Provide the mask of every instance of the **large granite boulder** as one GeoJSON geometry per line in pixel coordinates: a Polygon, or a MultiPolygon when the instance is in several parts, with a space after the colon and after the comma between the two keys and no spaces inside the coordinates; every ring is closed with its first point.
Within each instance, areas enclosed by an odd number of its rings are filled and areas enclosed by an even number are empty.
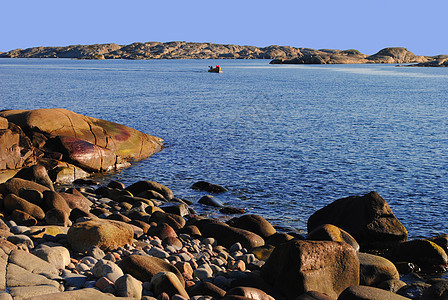
{"type": "Polygon", "coordinates": [[[289,299],[294,299],[298,296],[308,291],[317,291],[328,295],[336,299],[343,290],[350,286],[359,284],[359,271],[360,269],[359,260],[355,249],[346,243],[329,241],[302,241],[291,241],[277,246],[261,270],[261,275],[263,279],[277,289],[289,299]]]}
{"type": "Polygon", "coordinates": [[[391,209],[385,200],[377,193],[373,191],[363,196],[353,196],[337,200],[317,211],[308,219],[308,232],[312,231],[319,226],[325,224],[332,224],[341,228],[351,234],[361,246],[361,249],[380,249],[391,248],[399,243],[407,240],[407,230],[394,215],[391,209]]]}
{"type": "Polygon", "coordinates": [[[108,251],[116,249],[132,243],[134,232],[132,226],[122,222],[110,220],[102,220],[97,219],[86,221],[73,224],[68,231],[67,238],[73,250],[81,252],[86,252],[90,247],[95,246],[99,247],[104,251],[108,251]]]}
{"type": "MultiPolygon", "coordinates": [[[[43,148],[46,155],[52,158],[63,156],[63,160],[69,162],[88,171],[102,171],[120,167],[130,161],[143,159],[161,150],[162,146],[162,139],[154,137],[129,127],[120,124],[78,114],[65,109],[55,108],[53,109],[19,110],[8,110],[0,111],[0,116],[19,126],[31,140],[32,144],[43,148]]],[[[14,143],[18,139],[15,135],[14,143]]]]}

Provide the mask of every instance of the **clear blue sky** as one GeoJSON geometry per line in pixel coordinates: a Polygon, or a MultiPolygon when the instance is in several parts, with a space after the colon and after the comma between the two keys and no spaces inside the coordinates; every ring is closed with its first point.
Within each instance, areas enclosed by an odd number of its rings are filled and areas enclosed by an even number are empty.
{"type": "Polygon", "coordinates": [[[378,0],[374,1],[354,0],[338,1],[334,0],[312,1],[291,0],[265,1],[239,0],[215,1],[139,0],[125,1],[81,0],[77,1],[51,0],[24,0],[22,1],[3,1],[0,7],[0,51],[39,46],[63,46],[75,44],[113,43],[128,44],[135,42],[158,41],[162,42],[173,41],[202,42],[261,46],[274,45],[288,45],[297,47],[343,49],[355,48],[366,54],[372,54],[385,47],[402,46],[419,55],[448,54],[448,41],[445,35],[447,23],[448,0],[413,1],[409,0],[378,0]]]}

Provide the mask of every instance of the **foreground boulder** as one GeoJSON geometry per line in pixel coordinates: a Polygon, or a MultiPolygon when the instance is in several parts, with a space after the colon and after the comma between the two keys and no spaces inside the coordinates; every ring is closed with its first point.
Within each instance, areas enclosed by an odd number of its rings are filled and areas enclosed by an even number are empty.
{"type": "Polygon", "coordinates": [[[399,280],[399,274],[397,269],[393,263],[387,259],[379,256],[366,253],[358,253],[358,257],[360,262],[360,284],[368,286],[378,286],[380,283],[391,280],[399,280]]]}
{"type": "Polygon", "coordinates": [[[105,251],[113,250],[126,245],[127,244],[132,244],[134,232],[131,225],[118,221],[98,219],[93,220],[77,223],[76,223],[70,227],[67,234],[67,238],[73,250],[80,252],[86,252],[91,247],[96,246],[105,251]]]}
{"type": "Polygon", "coordinates": [[[332,224],[345,230],[353,236],[360,245],[362,249],[380,249],[391,248],[399,243],[407,240],[407,230],[394,215],[391,209],[385,200],[377,193],[373,191],[363,196],[353,196],[337,200],[323,208],[315,212],[308,220],[307,228],[309,233],[319,226],[325,224],[332,224]]]}
{"type": "Polygon", "coordinates": [[[344,290],[350,286],[359,284],[359,261],[355,249],[349,245],[345,243],[329,241],[291,241],[277,246],[261,270],[261,277],[276,288],[289,299],[294,299],[298,296],[308,291],[315,291],[323,293],[335,298],[344,290]]]}
{"type": "Polygon", "coordinates": [[[334,225],[328,224],[323,225],[319,226],[309,233],[307,237],[308,240],[325,240],[330,241],[345,242],[349,244],[357,251],[359,251],[359,245],[356,241],[350,234],[334,225]]]}
{"type": "MultiPolygon", "coordinates": [[[[0,169],[15,169],[29,166],[37,162],[53,168],[61,168],[60,162],[70,163],[88,172],[101,172],[129,165],[129,162],[143,159],[161,150],[163,140],[123,125],[99,119],[81,115],[65,109],[55,108],[53,109],[19,110],[6,110],[0,111],[0,116],[3,125],[5,118],[8,122],[8,129],[0,129],[0,157],[9,157],[4,163],[0,163],[0,169]]],[[[61,169],[55,173],[61,177],[60,173],[61,169]]],[[[82,172],[78,172],[82,176],[82,172]]]]}

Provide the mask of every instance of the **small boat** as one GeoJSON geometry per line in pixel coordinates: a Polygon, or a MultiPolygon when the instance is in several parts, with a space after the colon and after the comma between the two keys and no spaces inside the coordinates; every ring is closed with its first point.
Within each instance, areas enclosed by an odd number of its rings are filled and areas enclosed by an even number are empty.
{"type": "Polygon", "coordinates": [[[214,66],[216,67],[209,66],[209,68],[208,72],[217,73],[221,73],[222,71],[220,66],[218,65],[214,66]]]}

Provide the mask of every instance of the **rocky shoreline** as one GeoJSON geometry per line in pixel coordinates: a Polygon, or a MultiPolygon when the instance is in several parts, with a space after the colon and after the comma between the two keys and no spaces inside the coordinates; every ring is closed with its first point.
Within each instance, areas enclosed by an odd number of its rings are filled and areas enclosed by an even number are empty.
{"type": "Polygon", "coordinates": [[[446,66],[443,62],[439,64],[435,63],[425,64],[442,59],[447,55],[431,56],[417,56],[405,48],[399,47],[386,48],[373,55],[366,55],[354,49],[349,50],[298,48],[294,47],[273,45],[265,47],[245,46],[227,44],[197,43],[176,41],[164,43],[159,42],[133,43],[129,45],[105,44],[83,45],[73,45],[62,47],[36,47],[24,49],[17,49],[6,52],[0,54],[0,58],[61,58],[84,59],[129,59],[133,60],[148,59],[271,59],[271,64],[361,64],[376,63],[389,64],[418,63],[422,66],[446,66]]]}
{"type": "MultiPolygon", "coordinates": [[[[228,192],[225,187],[202,181],[194,183],[191,187],[204,195],[194,203],[228,215],[226,222],[197,214],[192,207],[192,203],[173,193],[169,187],[153,181],[143,180],[127,186],[115,180],[101,186],[87,178],[78,178],[69,186],[59,186],[49,174],[51,165],[39,163],[47,161],[49,153],[58,158],[69,157],[71,162],[81,166],[85,159],[78,162],[69,156],[59,155],[42,141],[38,149],[45,154],[20,166],[21,170],[0,185],[0,299],[125,299],[196,299],[319,299],[324,300],[377,299],[446,299],[448,280],[425,275],[446,272],[448,262],[448,235],[408,241],[408,232],[395,216],[386,201],[374,191],[365,195],[342,198],[318,210],[308,218],[306,236],[291,232],[279,231],[262,217],[224,206],[213,195],[228,192]]],[[[17,140],[16,153],[30,153],[23,146],[36,145],[33,138],[40,133],[50,141],[58,132],[50,129],[51,135],[43,130],[44,126],[27,128],[23,120],[30,122],[33,111],[17,112],[8,111],[0,137],[23,128],[33,129],[19,136],[30,143],[17,140]]],[[[83,151],[90,158],[102,155],[103,151],[83,151]]],[[[39,110],[40,116],[54,112],[39,110]]],[[[75,136],[81,138],[80,132],[77,128],[75,136]]],[[[124,141],[122,130],[118,140],[124,141]]],[[[72,125],[66,133],[78,127],[72,125]]],[[[71,113],[64,111],[65,117],[71,113]]]]}

